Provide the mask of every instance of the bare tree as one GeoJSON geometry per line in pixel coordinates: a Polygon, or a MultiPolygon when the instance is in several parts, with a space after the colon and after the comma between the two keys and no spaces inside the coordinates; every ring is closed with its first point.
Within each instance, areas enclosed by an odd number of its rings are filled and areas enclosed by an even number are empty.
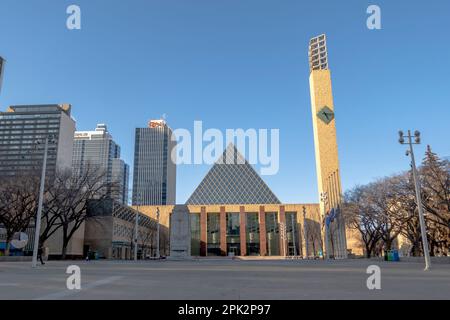
{"type": "Polygon", "coordinates": [[[401,232],[404,225],[411,217],[406,215],[403,209],[401,201],[398,196],[398,192],[401,188],[404,179],[404,175],[397,175],[378,180],[377,182],[370,184],[370,191],[368,198],[371,207],[375,213],[376,222],[379,224],[380,228],[381,239],[383,240],[385,250],[391,250],[395,239],[396,239],[401,232]]]}
{"type": "MultiPolygon", "coordinates": [[[[367,185],[356,187],[346,193],[345,210],[347,223],[350,227],[359,231],[366,248],[366,252],[368,256],[378,251],[391,249],[396,238],[401,234],[407,238],[411,244],[410,254],[417,256],[423,254],[420,225],[417,213],[418,209],[415,194],[415,187],[411,172],[404,173],[381,179],[367,185]]],[[[422,165],[419,169],[422,201],[426,213],[425,218],[431,255],[448,255],[450,246],[450,165],[448,161],[443,161],[428,147],[422,165]]]]}
{"type": "Polygon", "coordinates": [[[143,257],[141,258],[145,259],[144,253],[147,248],[150,248],[151,255],[153,255],[153,252],[156,235],[156,230],[150,226],[143,226],[139,232],[139,238],[141,241],[141,252],[143,253],[143,257]]]}
{"type": "Polygon", "coordinates": [[[60,169],[56,171],[54,178],[46,193],[46,197],[45,206],[43,212],[43,229],[41,233],[40,240],[41,244],[50,238],[57,231],[61,229],[62,235],[62,245],[61,258],[65,260],[67,253],[67,247],[74,234],[82,225],[88,217],[87,215],[88,207],[92,209],[92,205],[96,203],[100,204],[101,200],[112,197],[118,190],[118,185],[107,182],[106,172],[98,166],[88,164],[82,170],[74,171],[68,169],[64,170],[60,169]],[[89,200],[95,200],[99,201],[89,203],[89,200]]]}
{"type": "Polygon", "coordinates": [[[25,231],[35,217],[37,206],[37,198],[38,192],[37,187],[39,180],[33,176],[19,176],[21,177],[2,178],[2,183],[0,186],[0,223],[6,231],[6,246],[5,255],[9,256],[10,248],[10,243],[15,233],[25,231]]]}
{"type": "Polygon", "coordinates": [[[381,238],[381,225],[378,221],[377,217],[377,213],[372,207],[369,201],[370,186],[358,186],[346,192],[344,196],[343,212],[345,216],[345,220],[349,228],[357,230],[360,234],[364,245],[366,257],[369,258],[373,255],[375,249],[381,238]]]}
{"type": "Polygon", "coordinates": [[[307,218],[306,218],[304,222],[305,223],[307,242],[308,248],[308,252],[310,248],[312,249],[313,257],[317,257],[319,249],[322,253],[323,251],[323,245],[321,228],[320,223],[311,219],[307,218]]]}
{"type": "Polygon", "coordinates": [[[422,254],[420,224],[419,222],[418,209],[415,196],[415,188],[412,171],[407,173],[403,174],[402,178],[397,185],[396,193],[397,203],[400,205],[396,208],[402,213],[405,218],[401,230],[401,234],[408,239],[411,245],[409,252],[410,255],[417,256],[422,254]]]}
{"type": "Polygon", "coordinates": [[[87,215],[89,200],[96,199],[100,203],[103,199],[112,197],[117,191],[117,184],[107,182],[106,176],[106,172],[98,167],[94,166],[89,166],[80,172],[60,172],[56,183],[66,188],[63,191],[63,201],[60,202],[62,210],[59,216],[59,221],[62,227],[63,238],[62,251],[62,259],[65,259],[69,242],[75,233],[87,219],[87,215]]]}

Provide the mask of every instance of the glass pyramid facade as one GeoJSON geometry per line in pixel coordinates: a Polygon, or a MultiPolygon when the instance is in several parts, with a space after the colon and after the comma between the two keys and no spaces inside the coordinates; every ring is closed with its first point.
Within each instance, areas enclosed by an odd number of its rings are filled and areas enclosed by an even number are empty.
{"type": "Polygon", "coordinates": [[[187,201],[186,204],[191,205],[230,204],[281,204],[279,200],[254,169],[240,153],[233,144],[230,144],[221,156],[210,170],[197,188],[187,201]]]}

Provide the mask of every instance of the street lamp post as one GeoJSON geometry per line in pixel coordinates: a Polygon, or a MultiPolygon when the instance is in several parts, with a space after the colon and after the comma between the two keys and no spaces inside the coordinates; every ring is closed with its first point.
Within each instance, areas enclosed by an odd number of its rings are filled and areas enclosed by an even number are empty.
{"type": "Polygon", "coordinates": [[[281,242],[282,244],[283,254],[285,257],[288,256],[287,250],[288,248],[287,230],[287,226],[285,223],[281,222],[279,224],[281,242]]]}
{"type": "Polygon", "coordinates": [[[45,183],[45,179],[47,162],[47,158],[49,141],[50,137],[46,135],[44,145],[44,156],[43,160],[41,176],[39,193],[38,208],[36,217],[35,222],[35,235],[32,262],[32,266],[34,269],[37,265],[37,258],[39,246],[40,231],[41,227],[42,212],[43,202],[45,183]]]}
{"type": "Polygon", "coordinates": [[[428,245],[426,226],[425,222],[421,197],[420,180],[419,182],[418,175],[415,160],[413,148],[413,144],[420,144],[420,132],[415,130],[414,136],[411,135],[411,131],[409,129],[406,137],[409,141],[405,142],[405,138],[403,131],[399,131],[399,144],[409,144],[409,149],[406,153],[406,155],[411,157],[411,165],[412,169],[415,188],[416,198],[418,209],[421,233],[423,246],[423,250],[425,258],[425,271],[430,269],[431,267],[430,257],[428,245]],[[416,140],[412,141],[413,136],[416,140]]]}
{"type": "Polygon", "coordinates": [[[294,252],[293,256],[297,256],[297,252],[296,239],[295,233],[296,229],[294,221],[294,214],[291,214],[291,218],[292,234],[293,248],[294,252]]]}
{"type": "Polygon", "coordinates": [[[160,221],[159,223],[160,215],[160,211],[158,206],[157,209],[156,213],[157,221],[157,231],[156,248],[156,255],[159,260],[160,257],[160,221]]]}
{"type": "Polygon", "coordinates": [[[137,194],[137,202],[135,218],[134,237],[134,261],[137,261],[138,255],[138,236],[139,218],[139,208],[141,200],[141,194],[137,194]]]}
{"type": "MultiPolygon", "coordinates": [[[[307,223],[306,218],[306,209],[304,205],[303,208],[303,233],[305,241],[305,253],[304,255],[307,260],[309,257],[308,239],[309,236],[307,232],[308,232],[306,224],[307,223]]],[[[315,254],[314,252],[313,254],[315,254]]]]}
{"type": "Polygon", "coordinates": [[[134,237],[134,261],[137,261],[138,257],[138,228],[139,216],[139,212],[140,211],[136,210],[135,219],[134,237]]]}

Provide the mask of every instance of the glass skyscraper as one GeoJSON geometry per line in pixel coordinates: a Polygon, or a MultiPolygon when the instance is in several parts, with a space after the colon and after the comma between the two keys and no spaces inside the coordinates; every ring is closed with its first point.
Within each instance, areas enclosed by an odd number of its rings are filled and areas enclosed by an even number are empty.
{"type": "Polygon", "coordinates": [[[74,137],[74,147],[72,165],[75,171],[82,171],[89,166],[105,170],[105,178],[107,183],[115,183],[118,188],[117,192],[112,193],[111,197],[122,204],[127,204],[128,200],[128,191],[129,167],[124,161],[120,159],[120,146],[114,141],[105,124],[98,124],[94,131],[76,131],[74,137]]]}
{"type": "Polygon", "coordinates": [[[164,120],[151,120],[147,128],[136,128],[135,137],[134,169],[133,176],[133,197],[132,201],[133,205],[162,205],[175,204],[176,192],[176,165],[171,156],[172,151],[176,146],[176,142],[171,140],[172,132],[164,120]]]}

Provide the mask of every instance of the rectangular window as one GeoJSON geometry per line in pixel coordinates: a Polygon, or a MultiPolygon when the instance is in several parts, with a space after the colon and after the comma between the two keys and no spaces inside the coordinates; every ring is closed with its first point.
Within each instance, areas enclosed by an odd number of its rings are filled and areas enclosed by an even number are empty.
{"type": "Polygon", "coordinates": [[[220,213],[208,213],[207,216],[207,256],[221,256],[220,243],[220,213]]]}
{"type": "Polygon", "coordinates": [[[252,256],[260,255],[260,233],[258,213],[246,213],[246,239],[247,255],[252,256]]]}
{"type": "Polygon", "coordinates": [[[279,227],[277,219],[277,215],[276,211],[271,213],[266,213],[265,220],[266,218],[266,230],[267,238],[266,236],[267,246],[267,255],[272,256],[279,256],[280,254],[279,231],[279,227]]]}
{"type": "Polygon", "coordinates": [[[227,250],[227,254],[233,254],[236,256],[240,256],[240,223],[239,219],[240,213],[226,213],[226,228],[227,250]]]}
{"type": "Polygon", "coordinates": [[[193,213],[189,215],[190,219],[191,235],[191,255],[194,256],[200,256],[200,245],[201,241],[200,228],[200,214],[196,213],[193,213]]]}
{"type": "Polygon", "coordinates": [[[291,256],[295,256],[300,255],[300,239],[298,226],[297,219],[297,213],[295,212],[288,212],[285,214],[286,220],[286,231],[288,251],[288,255],[291,256]]]}

